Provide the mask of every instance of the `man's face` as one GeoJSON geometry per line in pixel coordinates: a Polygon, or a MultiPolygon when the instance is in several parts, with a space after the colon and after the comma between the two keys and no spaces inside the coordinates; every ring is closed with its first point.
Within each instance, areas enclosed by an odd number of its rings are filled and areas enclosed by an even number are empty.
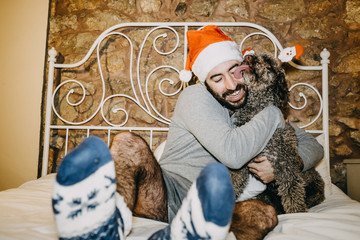
{"type": "Polygon", "coordinates": [[[227,108],[232,111],[240,107],[245,102],[246,96],[246,86],[244,85],[243,78],[237,76],[239,75],[237,70],[239,70],[241,63],[235,60],[231,60],[218,65],[210,71],[205,81],[205,84],[210,93],[223,105],[227,108]]]}

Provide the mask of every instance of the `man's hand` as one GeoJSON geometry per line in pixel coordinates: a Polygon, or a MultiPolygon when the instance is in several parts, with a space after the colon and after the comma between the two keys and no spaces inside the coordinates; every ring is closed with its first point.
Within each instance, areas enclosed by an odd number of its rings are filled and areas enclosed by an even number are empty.
{"type": "Polygon", "coordinates": [[[248,164],[249,170],[251,172],[264,183],[268,183],[274,180],[274,170],[271,164],[267,158],[263,156],[261,156],[256,158],[248,164]]]}

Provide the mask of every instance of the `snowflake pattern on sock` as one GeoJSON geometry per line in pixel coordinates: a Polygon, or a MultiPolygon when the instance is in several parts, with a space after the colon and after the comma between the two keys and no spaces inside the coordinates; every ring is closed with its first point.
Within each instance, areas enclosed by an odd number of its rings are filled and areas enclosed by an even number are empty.
{"type": "Polygon", "coordinates": [[[61,239],[124,239],[131,227],[132,216],[123,199],[116,191],[115,167],[110,153],[103,141],[95,137],[91,137],[86,140],[66,156],[60,165],[54,185],[52,201],[53,210],[59,237],[61,239]]]}
{"type": "Polygon", "coordinates": [[[212,239],[220,240],[225,239],[228,233],[235,200],[235,196],[232,185],[229,172],[223,164],[216,163],[210,165],[203,169],[195,183],[190,188],[187,195],[183,201],[181,206],[171,224],[167,227],[154,233],[149,239],[152,240],[208,240],[212,239]]]}

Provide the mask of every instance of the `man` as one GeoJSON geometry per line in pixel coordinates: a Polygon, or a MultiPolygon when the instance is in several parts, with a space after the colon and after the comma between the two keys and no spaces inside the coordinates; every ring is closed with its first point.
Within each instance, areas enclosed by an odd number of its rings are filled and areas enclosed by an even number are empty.
{"type": "MultiPolygon", "coordinates": [[[[240,168],[257,155],[264,147],[276,129],[283,126],[284,122],[281,112],[273,106],[269,107],[260,113],[249,123],[241,127],[235,128],[231,118],[233,110],[240,107],[245,98],[245,90],[242,84],[242,79],[236,79],[234,75],[242,60],[241,54],[237,45],[216,26],[207,26],[201,30],[188,32],[189,53],[185,72],[181,72],[180,77],[183,81],[189,80],[189,71],[192,70],[202,84],[197,84],[184,89],[177,102],[170,127],[164,152],[157,167],[154,159],[151,164],[144,166],[138,162],[144,163],[150,154],[149,150],[142,156],[136,157],[132,167],[139,166],[145,170],[140,175],[144,179],[152,179],[152,181],[144,180],[142,184],[147,195],[142,195],[139,190],[137,195],[133,194],[128,203],[135,213],[143,216],[171,222],[178,210],[191,185],[196,179],[203,168],[212,162],[220,162],[231,168],[240,168]]],[[[304,163],[304,171],[316,164],[322,157],[323,153],[322,148],[310,134],[296,128],[299,142],[299,151],[304,163]]],[[[127,136],[117,136],[111,148],[115,162],[122,163],[117,165],[118,176],[126,170],[122,167],[127,158],[134,156],[134,152],[138,152],[139,146],[133,146],[134,142],[139,143],[138,137],[125,134],[127,136]],[[121,157],[130,148],[135,150],[125,157],[121,157]]],[[[274,178],[270,164],[266,159],[257,159],[257,163],[249,163],[250,170],[265,183],[271,182],[274,178]]],[[[123,196],[128,195],[128,191],[123,189],[127,184],[129,176],[118,182],[118,190],[123,196]]]]}
{"type": "MultiPolygon", "coordinates": [[[[273,106],[267,107],[244,126],[234,127],[232,116],[233,111],[242,105],[246,97],[246,93],[242,78],[238,78],[242,56],[238,46],[216,26],[208,26],[198,31],[189,31],[187,36],[189,47],[188,59],[185,69],[180,75],[181,80],[187,81],[191,75],[190,69],[196,75],[201,83],[185,88],[179,97],[171,122],[164,151],[158,164],[144,140],[132,133],[119,133],[114,139],[110,149],[115,163],[118,193],[123,196],[128,207],[135,215],[172,223],[169,227],[155,234],[152,239],[170,239],[170,236],[177,239],[195,238],[224,239],[229,228],[234,202],[232,190],[220,185],[229,186],[229,177],[222,165],[232,168],[240,168],[258,155],[266,145],[276,129],[284,126],[284,120],[279,109],[273,106]]],[[[322,148],[311,135],[295,127],[299,143],[299,153],[302,158],[305,171],[313,166],[322,158],[323,152],[322,148]]],[[[272,167],[267,159],[257,158],[254,163],[248,164],[250,171],[264,183],[268,183],[274,179],[272,167]]],[[[273,221],[275,214],[266,206],[259,205],[258,210],[268,214],[269,221],[264,228],[269,232],[276,224],[278,220],[273,221]]]]}

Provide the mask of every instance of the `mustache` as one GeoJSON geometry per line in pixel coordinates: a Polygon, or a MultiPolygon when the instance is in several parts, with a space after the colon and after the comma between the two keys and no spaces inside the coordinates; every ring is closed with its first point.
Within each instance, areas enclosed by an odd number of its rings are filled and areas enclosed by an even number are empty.
{"type": "Polygon", "coordinates": [[[246,85],[244,84],[239,83],[236,87],[235,90],[228,90],[222,94],[223,99],[224,98],[229,95],[233,94],[233,93],[242,89],[244,89],[245,92],[247,89],[246,85]]]}

